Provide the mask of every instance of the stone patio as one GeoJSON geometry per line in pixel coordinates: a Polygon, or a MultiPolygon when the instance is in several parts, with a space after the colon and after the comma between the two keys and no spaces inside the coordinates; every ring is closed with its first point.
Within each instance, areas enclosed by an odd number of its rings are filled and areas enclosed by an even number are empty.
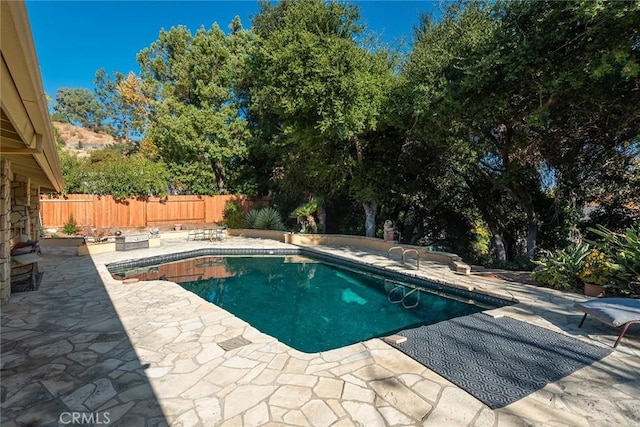
{"type": "MultiPolygon", "coordinates": [[[[105,263],[207,247],[278,248],[291,246],[268,240],[233,237],[223,242],[193,242],[167,232],[159,247],[78,257],[75,248],[44,248],[40,270],[45,273],[39,291],[14,294],[2,308],[1,426],[115,425],[128,426],[387,426],[628,426],[640,424],[640,330],[632,327],[616,350],[608,357],[506,407],[494,410],[377,338],[331,351],[310,354],[299,352],[262,333],[240,319],[170,282],[152,281],[126,285],[111,278],[105,263]]],[[[520,301],[517,305],[497,309],[506,315],[585,340],[597,345],[612,346],[619,331],[588,318],[582,330],[577,327],[582,314],[571,307],[581,296],[493,278],[458,275],[445,266],[421,261],[419,272],[381,254],[345,247],[315,248],[355,260],[434,279],[520,301]]]]}

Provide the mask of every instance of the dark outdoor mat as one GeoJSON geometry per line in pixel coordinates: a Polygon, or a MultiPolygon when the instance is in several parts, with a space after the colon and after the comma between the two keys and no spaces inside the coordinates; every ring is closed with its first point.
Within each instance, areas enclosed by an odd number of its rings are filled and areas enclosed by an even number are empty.
{"type": "Polygon", "coordinates": [[[536,326],[506,317],[497,318],[481,313],[477,313],[435,324],[402,331],[396,334],[407,337],[407,341],[392,345],[469,393],[493,409],[508,405],[542,388],[547,384],[558,380],[611,354],[611,349],[596,347],[573,338],[536,326]]]}

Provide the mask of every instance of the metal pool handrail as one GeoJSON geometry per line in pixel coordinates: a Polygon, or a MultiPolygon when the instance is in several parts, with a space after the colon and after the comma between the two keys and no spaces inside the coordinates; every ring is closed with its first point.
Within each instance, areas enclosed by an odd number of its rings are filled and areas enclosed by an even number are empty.
{"type": "Polygon", "coordinates": [[[404,250],[402,255],[403,259],[403,264],[406,264],[406,261],[405,256],[407,252],[415,252],[416,256],[416,260],[417,264],[416,263],[416,268],[419,269],[419,252],[415,249],[408,249],[404,250]]]}
{"type": "Polygon", "coordinates": [[[402,254],[403,256],[402,262],[404,263],[404,248],[400,246],[394,246],[388,249],[388,254],[387,254],[389,259],[391,258],[390,256],[392,251],[396,250],[400,249],[399,250],[403,252],[402,254]]]}
{"type": "Polygon", "coordinates": [[[415,252],[416,258],[416,268],[419,269],[419,251],[415,249],[410,248],[406,249],[400,246],[394,246],[390,248],[389,247],[387,256],[390,259],[391,252],[395,250],[401,250],[402,252],[402,264],[406,266],[406,255],[409,251],[409,253],[415,252]]]}

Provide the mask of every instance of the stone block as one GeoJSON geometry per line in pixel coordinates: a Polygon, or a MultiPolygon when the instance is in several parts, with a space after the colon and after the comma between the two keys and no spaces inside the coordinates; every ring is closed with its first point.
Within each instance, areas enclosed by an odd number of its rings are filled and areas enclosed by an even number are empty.
{"type": "Polygon", "coordinates": [[[26,216],[21,212],[17,211],[13,211],[11,214],[10,219],[11,224],[15,226],[23,224],[26,218],[26,216]]]}
{"type": "Polygon", "coordinates": [[[468,264],[458,261],[454,261],[453,264],[455,268],[456,272],[468,275],[471,273],[471,268],[468,264]]]}
{"type": "Polygon", "coordinates": [[[29,197],[25,195],[23,195],[19,196],[15,195],[13,202],[14,207],[24,207],[29,206],[29,197]]]}

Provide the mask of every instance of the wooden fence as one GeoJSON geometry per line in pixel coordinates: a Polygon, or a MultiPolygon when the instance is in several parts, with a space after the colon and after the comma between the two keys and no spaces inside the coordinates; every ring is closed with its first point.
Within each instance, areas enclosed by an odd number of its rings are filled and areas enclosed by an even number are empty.
{"type": "Polygon", "coordinates": [[[78,227],[107,228],[128,228],[161,226],[177,224],[186,224],[219,223],[223,221],[223,213],[225,204],[229,201],[236,203],[246,212],[254,207],[268,205],[268,199],[253,199],[240,195],[194,196],[187,196],[183,195],[160,198],[139,199],[133,198],[122,200],[117,200],[110,196],[102,196],[78,194],[62,196],[52,196],[42,195],[40,199],[41,207],[42,225],[46,228],[59,228],[68,223],[72,216],[78,227]]]}

